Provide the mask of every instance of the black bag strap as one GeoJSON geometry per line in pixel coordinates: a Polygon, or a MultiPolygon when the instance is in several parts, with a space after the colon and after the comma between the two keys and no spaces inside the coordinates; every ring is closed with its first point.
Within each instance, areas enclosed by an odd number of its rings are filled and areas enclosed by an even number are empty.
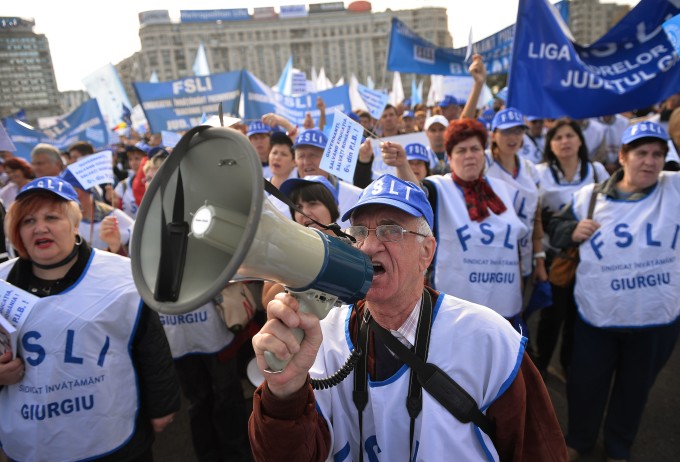
{"type": "Polygon", "coordinates": [[[589,201],[589,205],[587,215],[587,219],[592,219],[593,217],[594,210],[596,203],[598,193],[600,192],[602,188],[600,184],[595,184],[589,201]]]}
{"type": "Polygon", "coordinates": [[[369,322],[375,334],[386,346],[415,371],[418,379],[424,389],[454,416],[458,420],[463,423],[473,423],[488,435],[493,438],[495,431],[495,425],[478,407],[474,399],[455,381],[437,366],[431,363],[426,363],[391,334],[371,318],[369,322]]]}
{"type": "Polygon", "coordinates": [[[364,316],[359,319],[361,326],[359,331],[357,348],[360,348],[363,353],[361,356],[355,369],[354,382],[353,401],[358,412],[359,436],[360,446],[359,450],[360,456],[360,462],[363,462],[363,412],[368,402],[367,379],[367,371],[368,347],[369,340],[368,329],[369,325],[368,318],[370,315],[367,310],[364,310],[364,316]]]}

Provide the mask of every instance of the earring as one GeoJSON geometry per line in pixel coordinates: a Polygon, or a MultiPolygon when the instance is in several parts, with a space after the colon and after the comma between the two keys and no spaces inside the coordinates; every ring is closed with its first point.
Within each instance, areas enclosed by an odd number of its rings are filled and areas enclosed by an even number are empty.
{"type": "Polygon", "coordinates": [[[75,244],[76,246],[80,246],[84,241],[84,240],[80,234],[76,234],[75,239],[75,244]]]}

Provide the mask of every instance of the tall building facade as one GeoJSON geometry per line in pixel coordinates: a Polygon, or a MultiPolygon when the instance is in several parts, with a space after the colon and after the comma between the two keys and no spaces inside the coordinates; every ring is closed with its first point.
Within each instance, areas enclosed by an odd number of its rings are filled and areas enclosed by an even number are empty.
{"type": "Polygon", "coordinates": [[[613,3],[602,3],[598,0],[570,0],[570,17],[569,26],[576,42],[583,45],[592,44],[605,34],[609,30],[624,16],[630,11],[630,6],[613,3]]]}
{"type": "MultiPolygon", "coordinates": [[[[302,4],[295,12],[281,10],[278,14],[273,8],[256,8],[253,15],[245,13],[237,19],[197,20],[211,17],[210,12],[246,11],[242,10],[212,10],[199,17],[195,11],[184,14],[180,22],[171,21],[166,10],[140,13],[140,27],[141,51],[121,62],[116,67],[129,95],[134,100],[131,81],[148,81],[154,71],[161,82],[193,75],[192,68],[200,42],[204,44],[211,73],[246,69],[269,85],[276,83],[289,57],[293,57],[293,66],[305,72],[310,80],[312,68],[319,72],[322,67],[327,77],[334,83],[343,78],[346,83],[353,73],[360,82],[366,82],[369,76],[380,86],[390,86],[392,75],[385,69],[392,17],[397,17],[420,35],[438,46],[452,47],[452,39],[449,32],[446,8],[429,7],[410,10],[372,12],[370,2],[357,1],[345,8],[343,3],[310,4],[308,9],[302,4]]],[[[404,88],[410,84],[409,76],[404,76],[404,88]]]]}
{"type": "Polygon", "coordinates": [[[4,117],[22,110],[26,111],[26,117],[30,123],[35,123],[38,118],[58,114],[62,112],[61,104],[52,62],[48,40],[44,34],[38,34],[33,31],[35,24],[34,20],[15,17],[0,17],[0,117],[4,117]]]}

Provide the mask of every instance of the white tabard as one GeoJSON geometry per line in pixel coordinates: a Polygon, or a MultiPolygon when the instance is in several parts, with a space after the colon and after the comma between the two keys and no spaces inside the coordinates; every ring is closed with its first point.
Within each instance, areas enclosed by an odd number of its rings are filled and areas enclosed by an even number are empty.
{"type": "Polygon", "coordinates": [[[177,315],[160,314],[160,319],[169,342],[173,358],[178,359],[189,354],[208,354],[217,353],[230,344],[234,337],[218,314],[212,302],[202,306],[195,310],[185,314],[177,315]]]}
{"type": "Polygon", "coordinates": [[[480,223],[471,221],[462,192],[454,183],[451,175],[441,176],[435,175],[427,178],[437,187],[437,207],[435,223],[435,233],[438,243],[434,266],[434,283],[435,289],[490,308],[508,319],[520,312],[522,303],[518,243],[520,236],[526,235],[527,229],[515,212],[512,205],[516,190],[503,181],[493,178],[486,178],[494,191],[506,206],[506,211],[499,215],[490,212],[490,216],[480,223]]]}
{"type": "Polygon", "coordinates": [[[519,218],[527,228],[527,232],[520,237],[519,244],[522,275],[529,276],[533,270],[533,242],[532,238],[539,194],[537,186],[538,176],[535,166],[529,160],[518,158],[518,169],[516,177],[506,170],[490,156],[486,156],[488,165],[486,175],[506,182],[517,190],[513,203],[514,208],[519,218]]]}
{"type": "MultiPolygon", "coordinates": [[[[414,453],[409,458],[409,431],[410,419],[405,405],[411,370],[405,365],[390,378],[380,382],[368,380],[369,401],[363,413],[363,441],[360,445],[357,411],[352,398],[354,383],[353,373],[337,386],[330,389],[315,392],[318,410],[328,422],[332,440],[330,459],[337,462],[359,461],[359,450],[363,447],[365,461],[434,461],[441,460],[464,461],[498,461],[498,455],[490,439],[473,424],[461,423],[427,393],[423,392],[422,410],[416,420],[413,445],[414,453]]],[[[434,303],[435,317],[432,329],[427,361],[436,364],[471,395],[483,412],[512,384],[518,372],[524,351],[526,339],[518,334],[508,322],[486,308],[443,294],[434,303]]],[[[348,329],[350,307],[344,306],[333,310],[321,323],[324,340],[310,374],[314,377],[326,377],[340,368],[355,346],[351,344],[348,329]]]]}
{"type": "MultiPolygon", "coordinates": [[[[591,184],[595,182],[595,176],[593,172],[593,166],[597,171],[597,182],[602,182],[609,178],[609,175],[602,164],[595,162],[589,164],[586,177],[570,183],[556,182],[548,163],[537,164],[536,169],[538,174],[540,201],[542,210],[546,210],[553,214],[558,212],[562,207],[570,202],[574,193],[586,185],[591,184]]],[[[549,244],[549,237],[546,233],[543,240],[543,248],[556,250],[549,244]]]]}
{"type": "MultiPolygon", "coordinates": [[[[29,461],[69,461],[99,457],[114,451],[124,445],[133,434],[139,399],[139,392],[130,349],[140,312],[141,302],[133,282],[129,259],[106,252],[94,250],[87,267],[78,282],[64,293],[39,299],[21,331],[19,352],[25,363],[25,376],[20,383],[0,388],[0,440],[7,455],[14,460],[29,461]]],[[[16,259],[0,265],[0,277],[6,278],[16,259]]]]}
{"type": "MultiPolygon", "coordinates": [[[[591,237],[580,246],[580,260],[576,277],[575,297],[581,317],[589,324],[599,327],[639,327],[669,324],[680,315],[680,216],[677,209],[680,201],[680,173],[662,172],[655,188],[649,195],[639,201],[620,201],[607,198],[599,193],[593,217],[601,226],[591,237]]],[[[573,207],[577,217],[582,220],[586,215],[592,188],[592,184],[575,194],[573,207]]]]}

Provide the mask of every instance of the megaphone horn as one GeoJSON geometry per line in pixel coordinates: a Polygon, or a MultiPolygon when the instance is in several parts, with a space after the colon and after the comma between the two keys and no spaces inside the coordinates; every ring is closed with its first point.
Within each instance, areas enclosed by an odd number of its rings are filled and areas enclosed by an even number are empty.
{"type": "Polygon", "coordinates": [[[149,307],[162,313],[179,314],[191,311],[211,301],[230,280],[260,279],[278,282],[295,292],[314,291],[312,298],[326,302],[335,297],[348,303],[362,299],[369,289],[373,274],[371,259],[358,250],[317,230],[304,227],[285,217],[266,199],[261,165],[257,154],[247,138],[238,131],[229,128],[201,126],[193,129],[184,135],[151,182],[138,211],[130,249],[133,278],[141,296],[149,307]]]}

